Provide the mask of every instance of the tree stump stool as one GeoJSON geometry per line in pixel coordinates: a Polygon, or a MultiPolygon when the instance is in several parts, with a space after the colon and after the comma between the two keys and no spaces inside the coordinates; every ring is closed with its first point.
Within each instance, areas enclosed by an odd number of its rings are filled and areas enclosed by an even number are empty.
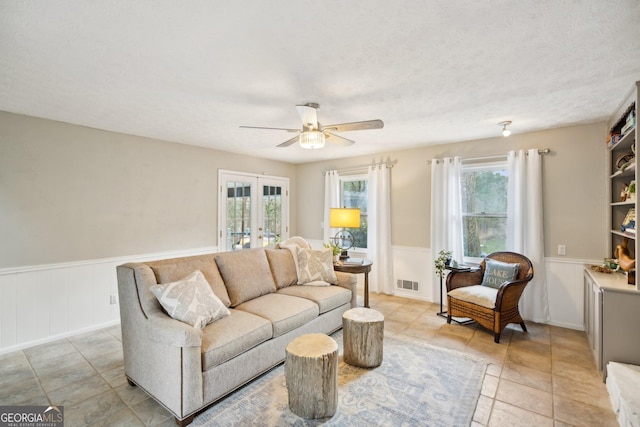
{"type": "Polygon", "coordinates": [[[383,356],[384,316],[378,311],[368,308],[363,308],[359,307],[348,310],[343,315],[343,343],[344,351],[343,358],[344,362],[353,366],[365,368],[371,368],[379,366],[382,362],[383,356]]]}
{"type": "Polygon", "coordinates": [[[286,348],[285,373],[289,406],[292,412],[301,417],[309,419],[332,417],[336,412],[338,400],[338,346],[335,340],[324,334],[317,333],[300,336],[289,343],[286,348]]]}

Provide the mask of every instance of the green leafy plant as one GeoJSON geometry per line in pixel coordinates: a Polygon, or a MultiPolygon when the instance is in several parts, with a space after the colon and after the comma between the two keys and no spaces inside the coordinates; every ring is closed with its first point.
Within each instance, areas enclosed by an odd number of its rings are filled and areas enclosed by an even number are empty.
{"type": "Polygon", "coordinates": [[[449,264],[451,260],[452,251],[441,250],[438,257],[435,261],[435,266],[436,274],[440,277],[442,277],[445,269],[449,264]]]}
{"type": "Polygon", "coordinates": [[[329,243],[325,243],[322,245],[326,248],[328,248],[332,249],[332,253],[334,256],[339,255],[340,255],[342,251],[340,247],[338,246],[337,242],[332,241],[329,243]]]}

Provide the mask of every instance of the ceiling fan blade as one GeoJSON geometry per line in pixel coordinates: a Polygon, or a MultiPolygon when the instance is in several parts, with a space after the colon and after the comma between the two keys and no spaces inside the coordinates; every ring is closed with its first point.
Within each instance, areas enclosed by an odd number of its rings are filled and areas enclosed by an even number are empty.
{"type": "Polygon", "coordinates": [[[240,128],[259,129],[279,130],[283,130],[289,132],[296,132],[296,133],[300,132],[300,129],[281,128],[269,127],[249,126],[247,126],[241,125],[240,128]]]}
{"type": "Polygon", "coordinates": [[[325,132],[326,137],[327,135],[327,140],[332,143],[340,145],[345,147],[351,145],[355,143],[355,141],[345,138],[329,132],[325,132]]]}
{"type": "Polygon", "coordinates": [[[286,147],[290,146],[295,143],[299,141],[299,136],[295,136],[297,137],[292,138],[289,140],[285,141],[285,142],[278,145],[277,147],[286,147]]]}
{"type": "Polygon", "coordinates": [[[384,127],[384,124],[382,120],[376,119],[378,120],[372,120],[339,124],[335,124],[331,125],[323,126],[322,130],[327,130],[340,132],[347,131],[361,130],[376,129],[380,129],[384,127]]]}
{"type": "Polygon", "coordinates": [[[309,128],[318,129],[317,112],[318,104],[310,103],[303,105],[296,105],[296,108],[303,124],[304,128],[309,128]]]}

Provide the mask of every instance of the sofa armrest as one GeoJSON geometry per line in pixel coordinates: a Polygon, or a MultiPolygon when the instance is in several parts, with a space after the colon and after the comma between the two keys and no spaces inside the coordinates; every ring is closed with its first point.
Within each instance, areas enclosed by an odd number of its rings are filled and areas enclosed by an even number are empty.
{"type": "Polygon", "coordinates": [[[341,272],[336,271],[335,273],[338,280],[337,285],[346,289],[350,290],[352,295],[351,300],[351,307],[353,308],[357,307],[357,279],[356,275],[351,273],[341,272]]]}
{"type": "Polygon", "coordinates": [[[175,347],[200,347],[202,340],[202,330],[193,327],[185,323],[181,322],[163,314],[159,314],[151,317],[144,322],[145,328],[145,332],[148,338],[159,343],[175,347]]]}

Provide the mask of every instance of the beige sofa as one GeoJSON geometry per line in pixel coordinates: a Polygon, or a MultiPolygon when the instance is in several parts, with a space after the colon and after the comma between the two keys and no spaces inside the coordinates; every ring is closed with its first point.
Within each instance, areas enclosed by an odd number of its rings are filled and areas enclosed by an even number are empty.
{"type": "Polygon", "coordinates": [[[297,285],[296,265],[291,252],[286,249],[252,249],[141,263],[129,263],[117,267],[125,372],[130,384],[139,386],[174,415],[179,426],[189,424],[197,412],[285,360],[285,346],[297,336],[309,333],[330,333],[342,327],[342,313],[356,305],[356,277],[350,274],[336,272],[338,285],[322,287],[297,285]],[[230,315],[207,325],[202,330],[172,318],[164,310],[148,287],[181,279],[197,270],[201,270],[214,293],[230,309],[230,315]]]}

